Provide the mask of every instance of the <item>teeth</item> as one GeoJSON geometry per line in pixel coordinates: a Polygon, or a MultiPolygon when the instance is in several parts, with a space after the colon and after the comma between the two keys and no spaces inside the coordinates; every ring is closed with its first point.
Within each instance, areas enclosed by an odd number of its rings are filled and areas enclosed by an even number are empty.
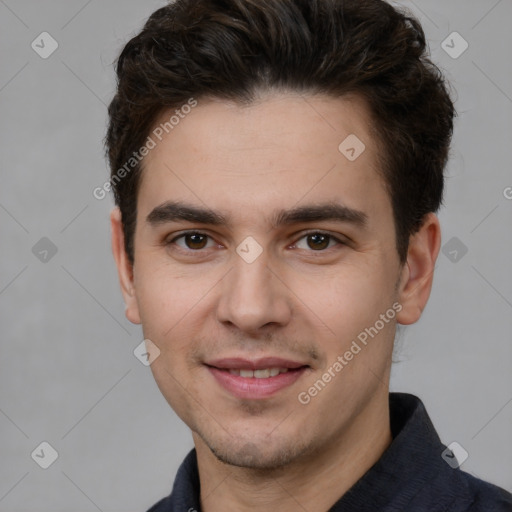
{"type": "Polygon", "coordinates": [[[265,369],[254,370],[242,369],[229,369],[229,373],[235,375],[240,376],[246,378],[265,378],[274,377],[281,373],[285,373],[288,372],[288,368],[269,368],[265,369]]]}

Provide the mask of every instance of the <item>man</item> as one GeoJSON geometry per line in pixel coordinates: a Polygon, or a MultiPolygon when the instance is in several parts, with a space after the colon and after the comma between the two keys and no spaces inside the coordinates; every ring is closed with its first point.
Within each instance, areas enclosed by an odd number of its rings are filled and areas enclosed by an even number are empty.
{"type": "Polygon", "coordinates": [[[191,430],[195,446],[179,469],[171,495],[150,508],[152,512],[249,510],[310,511],[512,511],[512,495],[447,464],[440,441],[419,398],[389,391],[391,357],[397,324],[407,325],[418,321],[429,297],[440,240],[440,225],[435,213],[442,201],[443,178],[455,112],[441,75],[425,54],[425,36],[417,21],[379,0],[179,0],[153,13],[143,30],[125,46],[117,64],[118,90],[111,104],[107,146],[117,207],[111,214],[112,244],[129,321],[142,325],[154,377],[166,400],[191,430]]]}

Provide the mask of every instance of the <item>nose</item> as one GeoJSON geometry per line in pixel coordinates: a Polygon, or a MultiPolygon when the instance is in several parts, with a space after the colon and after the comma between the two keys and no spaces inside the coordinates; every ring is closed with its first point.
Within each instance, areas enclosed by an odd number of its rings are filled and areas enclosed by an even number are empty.
{"type": "Polygon", "coordinates": [[[279,272],[269,267],[268,259],[264,251],[254,262],[248,263],[235,254],[234,261],[234,267],[223,280],[223,285],[217,309],[217,319],[224,324],[236,327],[242,331],[254,333],[270,326],[285,326],[290,320],[292,312],[291,301],[291,293],[284,283],[283,277],[279,276],[279,272]]]}

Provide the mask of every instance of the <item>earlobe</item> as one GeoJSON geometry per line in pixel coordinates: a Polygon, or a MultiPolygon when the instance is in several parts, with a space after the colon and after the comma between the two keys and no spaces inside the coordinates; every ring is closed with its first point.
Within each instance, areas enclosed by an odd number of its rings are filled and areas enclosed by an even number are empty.
{"type": "Polygon", "coordinates": [[[125,250],[124,240],[124,236],[121,213],[117,207],[112,210],[110,215],[112,243],[112,250],[117,268],[122,293],[125,304],[125,313],[128,320],[136,325],[141,323],[137,301],[135,293],[133,267],[129,260],[125,250]]]}
{"type": "Polygon", "coordinates": [[[406,325],[414,323],[419,320],[429,298],[432,286],[434,269],[441,243],[441,232],[438,218],[434,213],[430,213],[425,216],[424,221],[419,231],[410,237],[407,259],[402,271],[402,276],[399,291],[399,299],[403,308],[397,316],[398,323],[406,325]]]}

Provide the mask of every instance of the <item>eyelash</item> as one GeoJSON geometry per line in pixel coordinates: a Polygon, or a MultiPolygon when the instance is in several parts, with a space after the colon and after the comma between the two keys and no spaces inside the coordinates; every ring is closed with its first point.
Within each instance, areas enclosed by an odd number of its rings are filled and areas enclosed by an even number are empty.
{"type": "MultiPolygon", "coordinates": [[[[334,241],[339,245],[346,246],[348,244],[328,232],[320,231],[316,230],[305,233],[293,244],[295,245],[299,241],[309,236],[314,235],[321,235],[329,238],[329,242],[334,241]]],[[[204,232],[196,231],[191,230],[183,232],[170,240],[165,241],[164,244],[166,246],[176,245],[175,242],[180,239],[185,237],[188,235],[198,235],[205,236],[211,239],[213,238],[204,232]]],[[[188,253],[199,253],[204,251],[206,249],[184,249],[181,247],[177,246],[180,251],[188,253]]],[[[307,251],[313,253],[325,253],[328,249],[332,249],[332,247],[328,247],[328,248],[315,251],[313,250],[307,251]]]]}

